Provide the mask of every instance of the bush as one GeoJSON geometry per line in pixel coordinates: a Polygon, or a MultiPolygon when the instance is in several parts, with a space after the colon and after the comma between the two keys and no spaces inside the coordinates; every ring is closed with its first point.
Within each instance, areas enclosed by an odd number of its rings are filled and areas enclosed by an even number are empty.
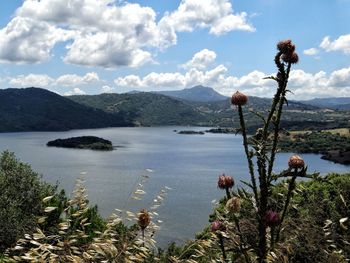
{"type": "Polygon", "coordinates": [[[1,155],[0,162],[0,212],[0,251],[14,244],[15,241],[26,233],[31,233],[34,229],[36,225],[36,220],[38,215],[42,214],[43,210],[42,200],[44,197],[54,195],[57,188],[41,181],[40,182],[40,177],[37,173],[33,172],[29,165],[19,162],[16,158],[13,153],[6,151],[1,155]]]}

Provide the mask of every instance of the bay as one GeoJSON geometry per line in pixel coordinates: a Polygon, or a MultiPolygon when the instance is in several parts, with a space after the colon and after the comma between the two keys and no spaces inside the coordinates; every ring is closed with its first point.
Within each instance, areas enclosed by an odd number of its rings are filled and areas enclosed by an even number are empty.
{"type": "MultiPolygon", "coordinates": [[[[42,132],[4,133],[0,134],[0,150],[9,150],[15,153],[19,159],[30,164],[34,170],[43,175],[43,179],[51,183],[59,182],[59,187],[65,189],[68,195],[72,192],[77,178],[84,178],[91,206],[97,204],[101,214],[105,217],[113,213],[115,208],[129,210],[135,212],[142,208],[149,208],[160,190],[166,186],[170,188],[162,205],[157,212],[161,221],[161,230],[155,235],[159,245],[164,246],[171,241],[182,242],[194,237],[195,233],[202,230],[208,223],[208,216],[213,208],[213,200],[217,200],[224,196],[224,192],[217,188],[217,177],[223,173],[233,176],[238,186],[242,186],[239,180],[249,180],[249,176],[242,146],[242,137],[228,134],[180,135],[173,130],[206,130],[202,127],[152,127],[148,128],[113,128],[82,130],[75,130],[64,132],[42,132]],[[116,150],[109,152],[49,147],[45,146],[47,142],[59,138],[65,138],[85,135],[91,135],[101,137],[112,141],[113,145],[117,146],[116,150]],[[131,198],[132,193],[144,176],[148,176],[144,185],[145,194],[142,200],[138,201],[131,198]]],[[[332,172],[349,172],[349,167],[320,159],[320,155],[314,154],[303,154],[303,158],[307,164],[310,172],[315,171],[325,174],[332,172]]],[[[287,162],[292,153],[281,153],[277,156],[275,171],[287,168],[287,162]]]]}

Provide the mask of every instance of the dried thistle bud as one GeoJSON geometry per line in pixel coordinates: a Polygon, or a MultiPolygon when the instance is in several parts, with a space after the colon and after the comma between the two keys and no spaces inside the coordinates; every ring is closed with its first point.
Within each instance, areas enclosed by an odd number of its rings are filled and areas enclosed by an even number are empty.
{"type": "Polygon", "coordinates": [[[272,210],[270,210],[266,212],[265,217],[265,222],[267,226],[272,227],[277,226],[279,224],[280,218],[279,214],[276,212],[272,210]]]}
{"type": "Polygon", "coordinates": [[[277,49],[283,54],[292,54],[295,50],[295,46],[290,39],[288,39],[286,40],[280,41],[277,45],[277,49]]]}
{"type": "Polygon", "coordinates": [[[294,64],[298,63],[299,59],[298,55],[296,55],[298,54],[294,52],[291,54],[283,54],[281,57],[284,62],[294,64]]]}
{"type": "Polygon", "coordinates": [[[248,100],[248,97],[244,94],[238,91],[237,91],[232,95],[231,99],[231,103],[234,105],[238,106],[242,106],[246,104],[248,100]]]}
{"type": "Polygon", "coordinates": [[[139,212],[138,217],[138,223],[141,228],[141,230],[145,230],[148,226],[149,225],[151,220],[150,217],[149,213],[148,212],[146,209],[143,209],[139,212]]]}
{"type": "Polygon", "coordinates": [[[232,197],[234,198],[231,198],[227,201],[226,206],[227,210],[230,212],[235,213],[239,213],[241,209],[241,202],[240,198],[236,197],[232,197]]]}
{"type": "Polygon", "coordinates": [[[219,175],[218,183],[218,187],[221,189],[228,189],[233,187],[234,185],[234,181],[233,177],[229,176],[227,176],[224,174],[220,176],[219,175]]]}
{"type": "Polygon", "coordinates": [[[212,222],[211,227],[211,232],[215,233],[215,232],[224,230],[224,227],[221,221],[215,220],[217,221],[212,222]]]}
{"type": "Polygon", "coordinates": [[[304,168],[305,164],[303,159],[299,156],[297,155],[295,155],[291,157],[290,158],[288,162],[289,167],[292,169],[299,169],[304,168]]]}

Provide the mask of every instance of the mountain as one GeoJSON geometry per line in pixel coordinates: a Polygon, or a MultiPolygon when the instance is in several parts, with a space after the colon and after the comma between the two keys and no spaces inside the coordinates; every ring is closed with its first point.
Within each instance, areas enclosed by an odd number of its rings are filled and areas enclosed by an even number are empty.
{"type": "Polygon", "coordinates": [[[209,87],[199,86],[195,86],[195,87],[183,89],[182,90],[170,91],[159,91],[154,93],[157,93],[162,94],[167,96],[185,100],[190,101],[194,101],[207,102],[224,100],[228,98],[220,94],[213,89],[209,87]]]}
{"type": "Polygon", "coordinates": [[[79,95],[69,96],[69,99],[87,106],[103,110],[109,113],[120,114],[133,121],[136,125],[147,126],[174,125],[199,125],[207,123],[207,114],[198,110],[189,103],[160,94],[144,92],[134,93],[114,94],[114,93],[95,95],[79,95]]]}
{"type": "Polygon", "coordinates": [[[77,103],[69,99],[44,89],[37,88],[33,88],[18,89],[12,88],[0,90],[0,132],[27,131],[59,131],[73,129],[95,128],[106,127],[129,126],[132,124],[125,120],[123,116],[119,114],[110,114],[100,110],[91,108],[77,103]]]}
{"type": "Polygon", "coordinates": [[[301,101],[300,102],[311,105],[323,108],[327,108],[341,110],[350,110],[350,97],[334,97],[332,98],[316,98],[311,100],[301,101]]]}

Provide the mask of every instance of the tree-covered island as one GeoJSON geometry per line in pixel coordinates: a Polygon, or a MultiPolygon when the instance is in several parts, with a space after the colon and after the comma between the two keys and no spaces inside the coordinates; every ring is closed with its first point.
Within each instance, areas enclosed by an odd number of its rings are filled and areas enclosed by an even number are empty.
{"type": "Polygon", "coordinates": [[[113,150],[113,146],[111,141],[101,138],[93,136],[82,136],[78,137],[74,137],[65,139],[58,139],[47,142],[47,146],[61,147],[66,148],[87,149],[96,150],[109,151],[113,150]]]}

